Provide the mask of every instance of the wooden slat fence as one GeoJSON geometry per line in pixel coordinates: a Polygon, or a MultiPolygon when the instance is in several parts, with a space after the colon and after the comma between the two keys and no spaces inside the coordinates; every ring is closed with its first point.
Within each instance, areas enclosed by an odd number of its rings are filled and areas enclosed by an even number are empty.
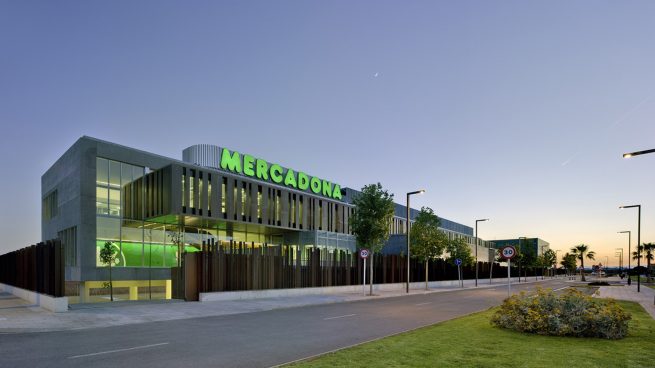
{"type": "Polygon", "coordinates": [[[0,256],[0,283],[6,284],[32,291],[57,297],[64,297],[64,250],[62,244],[59,239],[54,239],[14,251],[0,256]]]}

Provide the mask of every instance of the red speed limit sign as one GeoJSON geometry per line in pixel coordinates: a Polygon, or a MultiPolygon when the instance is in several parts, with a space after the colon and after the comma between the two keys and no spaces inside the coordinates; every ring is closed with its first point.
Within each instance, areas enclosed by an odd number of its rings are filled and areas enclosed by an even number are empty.
{"type": "Polygon", "coordinates": [[[500,252],[501,256],[506,259],[511,259],[516,256],[516,249],[512,246],[506,246],[502,248],[501,247],[500,252]]]}

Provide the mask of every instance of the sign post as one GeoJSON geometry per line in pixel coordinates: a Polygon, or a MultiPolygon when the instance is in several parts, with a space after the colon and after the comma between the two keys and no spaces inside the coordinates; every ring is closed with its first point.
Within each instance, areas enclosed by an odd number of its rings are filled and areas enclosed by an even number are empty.
{"type": "Polygon", "coordinates": [[[361,249],[359,253],[360,257],[362,258],[364,262],[363,267],[363,290],[365,294],[366,278],[366,273],[367,269],[366,268],[367,264],[367,260],[370,254],[370,253],[368,249],[361,249]]]}
{"type": "Polygon", "coordinates": [[[512,296],[511,295],[511,260],[515,255],[516,257],[516,249],[512,246],[506,246],[500,249],[501,256],[507,260],[508,266],[508,297],[512,296]]]}
{"type": "Polygon", "coordinates": [[[458,258],[456,260],[455,258],[455,263],[457,266],[458,270],[458,274],[459,284],[462,289],[463,287],[463,282],[462,278],[461,269],[462,260],[458,258]]]}

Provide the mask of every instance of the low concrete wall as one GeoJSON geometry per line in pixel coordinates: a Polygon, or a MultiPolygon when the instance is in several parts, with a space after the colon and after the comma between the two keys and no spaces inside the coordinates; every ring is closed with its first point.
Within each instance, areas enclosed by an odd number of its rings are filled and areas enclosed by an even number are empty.
{"type": "Polygon", "coordinates": [[[66,312],[68,309],[68,297],[58,297],[58,298],[12,286],[0,283],[0,290],[10,293],[20,298],[52,312],[66,312]]]}
{"type": "MultiPolygon", "coordinates": [[[[221,301],[255,299],[298,296],[311,295],[317,295],[360,292],[369,290],[368,283],[366,286],[360,285],[306,288],[278,289],[235,291],[199,293],[199,302],[210,301],[221,301]]],[[[391,284],[373,284],[373,291],[398,291],[405,290],[407,284],[403,283],[395,283],[391,284]]],[[[445,281],[433,281],[428,283],[430,288],[456,287],[460,284],[458,280],[447,280],[445,281]]],[[[499,286],[506,285],[507,278],[497,278],[493,279],[493,284],[489,284],[489,278],[478,280],[479,286],[499,286]]],[[[410,289],[420,290],[425,288],[425,282],[411,282],[410,289]]],[[[464,280],[464,286],[474,286],[475,280],[471,279],[469,280],[464,280]]],[[[518,278],[513,277],[512,283],[518,282],[518,278]]]]}

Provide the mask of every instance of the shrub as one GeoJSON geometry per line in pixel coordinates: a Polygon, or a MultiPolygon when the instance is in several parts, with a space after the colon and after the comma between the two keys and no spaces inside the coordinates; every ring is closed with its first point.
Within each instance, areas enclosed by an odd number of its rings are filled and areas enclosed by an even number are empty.
{"type": "Polygon", "coordinates": [[[506,299],[497,312],[493,314],[491,321],[493,325],[518,331],[543,335],[587,337],[594,337],[610,339],[619,339],[625,337],[628,331],[628,322],[631,318],[630,314],[626,312],[613,299],[603,300],[594,299],[574,289],[570,289],[561,295],[556,295],[551,289],[545,290],[538,287],[536,295],[527,295],[523,292],[506,299]]]}

